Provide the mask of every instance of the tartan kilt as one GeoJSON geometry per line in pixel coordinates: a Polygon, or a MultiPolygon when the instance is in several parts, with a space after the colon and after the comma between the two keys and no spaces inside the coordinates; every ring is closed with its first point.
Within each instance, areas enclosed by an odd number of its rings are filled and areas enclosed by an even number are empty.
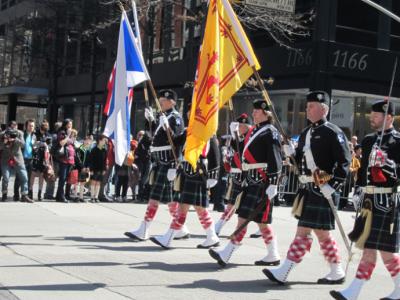
{"type": "Polygon", "coordinates": [[[181,197],[181,192],[177,191],[174,190],[173,193],[173,201],[176,202],[180,203],[181,197]]]}
{"type": "Polygon", "coordinates": [[[181,195],[180,199],[180,203],[203,207],[203,208],[207,208],[209,204],[208,190],[205,186],[203,181],[200,175],[191,176],[183,175],[183,182],[181,195]]]}
{"type": "Polygon", "coordinates": [[[168,170],[172,167],[169,165],[160,164],[153,167],[153,171],[155,172],[154,177],[154,182],[151,186],[150,195],[150,199],[152,199],[163,203],[167,203],[171,202],[173,198],[172,187],[172,182],[168,180],[167,175],[168,170]]]}
{"type": "MultiPolygon", "coordinates": [[[[319,192],[320,191],[306,186],[306,189],[302,189],[301,193],[304,193],[304,198],[303,209],[300,217],[295,217],[299,219],[298,226],[300,226],[314,229],[327,230],[335,230],[335,221],[333,213],[329,205],[328,200],[323,197],[319,192]]],[[[333,196],[334,197],[333,202],[336,203],[339,201],[340,196],[338,193],[334,193],[333,196]]]]}
{"type": "MultiPolygon", "coordinates": [[[[260,201],[265,201],[266,199],[265,191],[266,187],[264,183],[254,185],[249,185],[243,189],[243,194],[240,203],[239,207],[236,212],[240,218],[247,219],[254,210],[258,205],[260,201]],[[260,198],[264,195],[264,199],[260,198]]],[[[268,201],[268,205],[258,213],[252,221],[257,222],[255,223],[271,224],[272,222],[273,201],[268,201]],[[267,217],[266,215],[266,220],[263,221],[264,215],[266,212],[269,205],[269,210],[267,217]]]]}
{"type": "Polygon", "coordinates": [[[238,194],[242,191],[242,186],[230,178],[229,177],[229,181],[227,191],[225,195],[225,199],[228,205],[229,204],[234,205],[238,194]]]}
{"type": "MultiPolygon", "coordinates": [[[[373,249],[394,253],[399,252],[400,230],[399,232],[399,211],[397,206],[396,215],[394,221],[393,233],[390,235],[390,225],[392,221],[393,201],[390,194],[382,194],[384,195],[376,194],[374,195],[366,194],[364,199],[370,198],[369,199],[373,200],[372,211],[372,221],[370,234],[365,243],[364,248],[373,249]]],[[[399,194],[397,194],[397,200],[399,200],[399,194]]]]}

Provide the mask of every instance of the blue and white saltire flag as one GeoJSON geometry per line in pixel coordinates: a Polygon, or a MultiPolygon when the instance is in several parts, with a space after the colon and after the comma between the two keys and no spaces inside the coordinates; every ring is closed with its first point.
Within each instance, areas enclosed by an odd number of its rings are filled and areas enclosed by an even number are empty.
{"type": "Polygon", "coordinates": [[[130,95],[133,87],[145,81],[150,79],[143,58],[135,40],[127,15],[124,10],[121,17],[121,21],[119,33],[118,48],[115,70],[114,84],[111,99],[109,114],[105,127],[104,134],[113,140],[114,145],[115,159],[116,164],[122,165],[126,156],[130,149],[130,115],[131,99],[130,95]]]}

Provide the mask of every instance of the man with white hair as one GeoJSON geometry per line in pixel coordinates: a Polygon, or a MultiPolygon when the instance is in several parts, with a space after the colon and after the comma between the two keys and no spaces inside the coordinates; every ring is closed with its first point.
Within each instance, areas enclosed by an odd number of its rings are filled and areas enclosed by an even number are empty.
{"type": "Polygon", "coordinates": [[[329,95],[323,91],[313,91],[308,94],[306,111],[307,117],[311,124],[303,130],[300,136],[297,150],[291,145],[286,145],[282,148],[287,156],[294,156],[298,165],[300,186],[295,199],[292,212],[299,221],[295,238],[289,248],[285,261],[277,269],[263,269],[264,273],[270,280],[279,284],[284,284],[291,270],[301,262],[306,252],[310,251],[312,243],[312,231],[317,237],[323,254],[330,266],[330,271],[325,277],[318,279],[317,284],[336,284],[343,283],[345,279],[345,273],[342,266],[337,244],[330,232],[335,228],[335,219],[327,199],[337,203],[339,199],[339,191],[348,174],[351,157],[348,145],[347,139],[341,129],[335,125],[327,121],[326,117],[329,111],[329,95]]]}

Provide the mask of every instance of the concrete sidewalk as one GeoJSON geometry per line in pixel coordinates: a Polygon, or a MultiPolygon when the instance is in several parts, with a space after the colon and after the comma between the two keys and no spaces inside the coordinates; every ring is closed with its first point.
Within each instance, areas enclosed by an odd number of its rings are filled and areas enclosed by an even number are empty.
{"type": "MultiPolygon", "coordinates": [[[[52,299],[165,299],[282,299],[330,299],[329,290],[341,287],[316,285],[315,281],[327,273],[328,268],[320,252],[318,243],[314,240],[311,257],[308,253],[303,262],[291,273],[289,285],[282,287],[270,283],[261,271],[262,267],[254,266],[253,262],[265,256],[265,248],[262,239],[245,238],[242,246],[233,256],[229,267],[222,269],[211,259],[206,250],[196,249],[196,245],[204,240],[204,233],[194,212],[189,212],[187,224],[192,233],[192,238],[184,241],[175,241],[172,250],[162,250],[151,242],[133,242],[123,236],[123,232],[137,227],[142,219],[146,206],[142,204],[109,203],[105,204],[38,202],[34,204],[7,202],[0,204],[0,299],[52,299]]],[[[280,254],[284,257],[295,232],[296,222],[290,215],[290,208],[276,207],[274,211],[274,228],[278,236],[280,254]]],[[[360,299],[379,299],[392,291],[392,282],[380,259],[370,282],[364,286],[360,299]]],[[[165,233],[170,222],[167,207],[162,205],[151,228],[152,235],[165,233]]],[[[354,212],[339,212],[348,233],[352,228],[354,212]]],[[[358,251],[349,269],[349,280],[353,279],[360,255],[358,251]]],[[[236,216],[226,226],[222,233],[225,237],[234,230],[236,216]]],[[[336,230],[335,235],[345,258],[344,245],[336,230]]],[[[256,231],[256,225],[250,224],[248,234],[256,231]]],[[[215,221],[220,215],[212,212],[215,221]]],[[[227,242],[223,237],[222,244],[227,242]]]]}

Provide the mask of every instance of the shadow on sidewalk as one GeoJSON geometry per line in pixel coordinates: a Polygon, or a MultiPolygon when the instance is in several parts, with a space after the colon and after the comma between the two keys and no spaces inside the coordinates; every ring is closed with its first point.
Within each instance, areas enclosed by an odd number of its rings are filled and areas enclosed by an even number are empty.
{"type": "MultiPolygon", "coordinates": [[[[285,285],[278,285],[267,280],[268,279],[263,279],[248,281],[221,281],[213,279],[207,279],[195,281],[191,283],[178,285],[170,285],[167,287],[173,288],[194,289],[203,288],[219,292],[228,292],[235,293],[239,292],[254,293],[268,293],[268,291],[277,291],[281,290],[283,291],[291,289],[291,285],[311,285],[315,286],[317,284],[314,282],[303,282],[299,281],[295,282],[291,282],[285,285]]],[[[267,298],[269,296],[266,294],[267,298]]]]}
{"type": "Polygon", "coordinates": [[[16,286],[2,286],[1,285],[0,290],[34,290],[39,291],[43,290],[52,291],[92,291],[101,288],[105,287],[106,285],[102,283],[82,283],[80,284],[60,284],[42,285],[38,285],[16,286]]]}
{"type": "MultiPolygon", "coordinates": [[[[202,272],[217,272],[221,270],[221,269],[217,264],[212,262],[208,263],[196,263],[174,264],[170,264],[162,262],[141,262],[139,263],[129,264],[130,267],[135,269],[150,270],[160,270],[168,272],[187,272],[191,273],[202,272]]],[[[232,268],[242,266],[248,266],[244,264],[231,264],[230,267],[232,268]]]]}
{"type": "Polygon", "coordinates": [[[44,236],[42,235],[0,235],[0,239],[3,238],[36,238],[44,236]]]}
{"type": "MultiPolygon", "coordinates": [[[[266,280],[238,281],[221,281],[213,279],[207,279],[203,280],[199,280],[192,283],[177,285],[169,285],[170,288],[195,289],[202,288],[211,290],[219,292],[228,292],[235,293],[239,292],[254,293],[267,293],[270,288],[269,286],[266,286],[266,280]]],[[[287,287],[275,286],[274,290],[283,290],[287,289],[287,287]]]]}
{"type": "MultiPolygon", "coordinates": [[[[82,249],[88,249],[88,250],[92,249],[97,250],[102,249],[100,250],[119,251],[140,252],[155,252],[166,251],[157,246],[146,246],[142,247],[130,246],[120,246],[116,247],[99,245],[83,245],[79,248],[82,249]]],[[[185,249],[192,249],[192,247],[188,247],[185,249]]],[[[76,247],[75,245],[72,247],[76,247]]]]}
{"type": "Polygon", "coordinates": [[[41,264],[21,265],[8,265],[0,266],[1,269],[1,267],[10,268],[17,268],[38,267],[101,267],[114,266],[127,265],[122,263],[108,262],[72,262],[70,263],[51,263],[41,264]]]}
{"type": "Polygon", "coordinates": [[[64,240],[80,242],[91,243],[115,243],[128,242],[133,241],[126,238],[122,238],[124,237],[118,238],[94,238],[78,236],[65,236],[63,237],[46,238],[46,240],[58,240],[56,241],[64,240]]]}

